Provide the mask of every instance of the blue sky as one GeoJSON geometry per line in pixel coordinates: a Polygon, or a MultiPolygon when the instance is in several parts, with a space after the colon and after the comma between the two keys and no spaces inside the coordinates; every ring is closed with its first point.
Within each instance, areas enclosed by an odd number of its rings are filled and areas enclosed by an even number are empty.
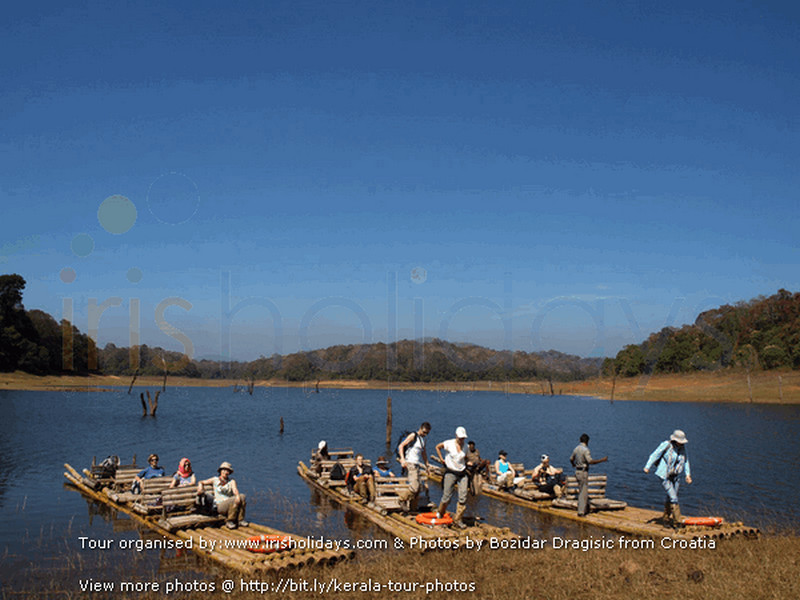
{"type": "Polygon", "coordinates": [[[800,48],[798,8],[791,3],[531,3],[333,3],[311,2],[123,4],[97,3],[12,6],[1,22],[0,155],[0,272],[21,274],[27,281],[25,305],[72,319],[83,332],[94,328],[100,344],[128,345],[132,339],[204,356],[246,359],[328,345],[434,336],[529,351],[555,349],[587,356],[611,355],[664,326],[692,322],[699,311],[783,289],[800,290],[798,231],[800,48]],[[114,297],[105,312],[90,308],[114,297]]]}

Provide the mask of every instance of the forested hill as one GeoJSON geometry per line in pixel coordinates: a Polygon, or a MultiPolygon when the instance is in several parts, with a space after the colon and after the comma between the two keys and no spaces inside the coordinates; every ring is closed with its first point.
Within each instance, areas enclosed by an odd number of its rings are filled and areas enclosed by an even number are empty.
{"type": "Polygon", "coordinates": [[[609,375],[615,371],[621,376],[634,376],[647,373],[680,373],[736,367],[747,369],[771,369],[781,367],[800,368],[800,294],[781,289],[775,295],[724,306],[701,313],[693,324],[678,328],[665,328],[651,335],[642,344],[625,346],[614,359],[606,359],[603,366],[604,374],[609,375]]]}
{"type": "Polygon", "coordinates": [[[89,371],[89,360],[96,361],[97,357],[95,343],[86,335],[81,333],[68,320],[63,320],[60,324],[48,314],[38,310],[25,311],[22,302],[22,292],[25,286],[25,280],[19,274],[0,275],[0,371],[6,372],[17,370],[39,374],[60,372],[65,371],[83,373],[89,371]]]}
{"type": "MultiPolygon", "coordinates": [[[[290,381],[311,381],[321,379],[385,380],[413,382],[550,379],[560,381],[583,379],[599,375],[602,359],[587,359],[552,351],[539,353],[501,352],[470,344],[455,344],[436,339],[425,341],[401,341],[393,344],[343,345],[282,356],[264,357],[248,362],[225,362],[208,360],[188,361],[179,354],[145,346],[136,347],[142,374],[159,375],[163,373],[162,358],[170,365],[170,372],[178,375],[208,379],[227,378],[247,380],[275,379],[290,381]]],[[[109,345],[100,351],[100,370],[105,374],[127,375],[133,373],[130,360],[130,349],[109,345]]]]}
{"type": "Polygon", "coordinates": [[[191,360],[179,353],[143,345],[129,348],[108,344],[103,350],[96,347],[94,341],[65,320],[59,323],[51,316],[39,310],[25,311],[22,301],[25,280],[19,274],[0,275],[0,371],[23,371],[36,374],[59,373],[93,373],[115,375],[162,375],[166,370],[169,374],[196,378],[271,379],[302,381],[321,379],[388,380],[409,382],[548,379],[561,381],[587,378],[599,374],[602,359],[586,359],[554,351],[534,353],[498,351],[470,344],[455,344],[440,340],[401,341],[391,344],[348,345],[242,362],[191,360]]]}
{"type": "Polygon", "coordinates": [[[340,346],[242,362],[191,360],[179,353],[142,345],[130,349],[109,344],[102,349],[65,319],[59,322],[40,310],[25,311],[21,300],[25,279],[15,274],[0,276],[0,371],[20,370],[32,373],[96,373],[114,375],[157,375],[168,374],[199,378],[270,379],[301,381],[324,379],[384,380],[408,382],[547,379],[564,381],[590,378],[601,373],[609,375],[634,376],[646,373],[676,373],[739,367],[747,369],[800,368],[800,294],[780,289],[776,295],[723,306],[700,314],[693,325],[662,329],[640,344],[627,346],[612,359],[582,358],[554,351],[533,353],[498,351],[470,344],[456,344],[438,339],[340,346]]]}

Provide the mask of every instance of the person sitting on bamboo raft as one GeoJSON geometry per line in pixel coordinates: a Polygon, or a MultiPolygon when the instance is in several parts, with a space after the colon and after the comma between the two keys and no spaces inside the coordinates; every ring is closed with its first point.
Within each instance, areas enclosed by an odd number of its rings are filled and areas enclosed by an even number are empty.
{"type": "Polygon", "coordinates": [[[179,462],[178,468],[173,477],[169,487],[172,488],[196,484],[196,478],[189,459],[184,457],[179,462]]]}
{"type": "Polygon", "coordinates": [[[352,493],[354,491],[372,505],[377,497],[374,474],[371,467],[363,463],[363,455],[357,454],[355,459],[356,463],[349,471],[346,479],[348,490],[352,493]]]}
{"type": "Polygon", "coordinates": [[[326,461],[330,459],[327,442],[325,440],[321,440],[318,444],[317,450],[313,454],[312,465],[314,469],[318,474],[322,472],[323,468],[322,465],[322,461],[326,461]]]}
{"type": "Polygon", "coordinates": [[[535,467],[532,473],[532,481],[539,491],[561,497],[566,490],[566,477],[563,472],[563,468],[557,468],[552,466],[548,455],[542,454],[540,464],[535,467]]]}
{"type": "Polygon", "coordinates": [[[494,468],[498,487],[507,490],[513,487],[516,476],[516,472],[512,465],[507,461],[507,452],[501,449],[498,454],[498,458],[494,464],[494,468]]]}
{"type": "Polygon", "coordinates": [[[233,473],[233,468],[229,462],[223,462],[218,469],[218,476],[209,478],[198,483],[197,495],[205,499],[205,505],[212,505],[217,514],[226,516],[226,526],[230,529],[236,529],[238,525],[245,526],[249,524],[245,519],[246,503],[246,496],[239,493],[235,480],[230,477],[233,473]],[[204,489],[205,485],[212,485],[213,494],[205,494],[204,489]]]}
{"type": "Polygon", "coordinates": [[[157,454],[151,454],[148,458],[148,466],[137,474],[134,478],[131,490],[134,494],[140,494],[143,481],[151,478],[162,477],[166,475],[164,468],[158,465],[159,458],[157,454]]]}
{"type": "Polygon", "coordinates": [[[393,473],[389,468],[389,464],[387,459],[383,456],[379,456],[376,462],[376,467],[374,471],[377,476],[382,478],[395,477],[393,473]]]}

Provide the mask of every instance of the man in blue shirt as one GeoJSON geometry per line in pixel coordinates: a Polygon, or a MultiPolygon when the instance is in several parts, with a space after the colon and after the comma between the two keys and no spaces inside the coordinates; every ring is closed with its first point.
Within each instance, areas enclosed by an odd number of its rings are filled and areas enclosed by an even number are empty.
{"type": "Polygon", "coordinates": [[[148,466],[137,474],[132,485],[132,489],[133,493],[141,493],[141,483],[143,480],[165,476],[165,472],[164,468],[158,465],[159,457],[155,454],[151,454],[148,458],[148,466]]]}

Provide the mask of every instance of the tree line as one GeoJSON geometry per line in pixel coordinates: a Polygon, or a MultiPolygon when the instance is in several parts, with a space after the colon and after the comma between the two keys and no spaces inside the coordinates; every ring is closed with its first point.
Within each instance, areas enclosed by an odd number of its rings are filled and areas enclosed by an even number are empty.
{"type": "Polygon", "coordinates": [[[656,373],[685,373],[733,368],[753,369],[800,368],[800,294],[781,289],[776,294],[768,297],[760,296],[754,299],[720,307],[701,313],[693,324],[678,328],[668,327],[650,335],[642,344],[625,346],[613,359],[606,359],[603,364],[603,374],[628,377],[656,373]]]}
{"type": "Polygon", "coordinates": [[[682,373],[740,367],[748,369],[800,368],[800,294],[781,289],[774,295],[703,311],[693,324],[678,328],[668,327],[650,335],[643,343],[625,346],[613,359],[583,358],[551,350],[546,352],[499,351],[471,344],[458,344],[438,339],[406,340],[390,344],[339,345],[317,350],[299,352],[283,356],[261,357],[250,362],[237,361],[193,360],[179,352],[149,346],[119,347],[110,342],[102,349],[66,319],[59,322],[41,310],[25,310],[22,301],[26,281],[19,274],[0,275],[0,372],[19,370],[35,374],[62,373],[125,375],[172,375],[208,379],[221,379],[307,381],[322,379],[387,380],[402,382],[473,381],[519,381],[541,379],[556,381],[582,380],[599,375],[628,377],[654,373],[682,373]]]}
{"type": "Polygon", "coordinates": [[[559,381],[585,379],[599,374],[602,360],[583,358],[554,351],[529,353],[518,351],[498,351],[471,344],[458,344],[436,339],[353,345],[339,345],[317,350],[299,352],[283,356],[262,357],[250,362],[234,361],[192,360],[181,353],[144,345],[121,348],[110,342],[102,349],[65,319],[59,323],[41,310],[26,311],[22,303],[25,281],[19,274],[0,275],[0,372],[19,370],[35,374],[62,373],[160,376],[165,374],[206,379],[274,379],[290,381],[307,381],[321,379],[388,380],[414,382],[545,379],[559,381]]]}

